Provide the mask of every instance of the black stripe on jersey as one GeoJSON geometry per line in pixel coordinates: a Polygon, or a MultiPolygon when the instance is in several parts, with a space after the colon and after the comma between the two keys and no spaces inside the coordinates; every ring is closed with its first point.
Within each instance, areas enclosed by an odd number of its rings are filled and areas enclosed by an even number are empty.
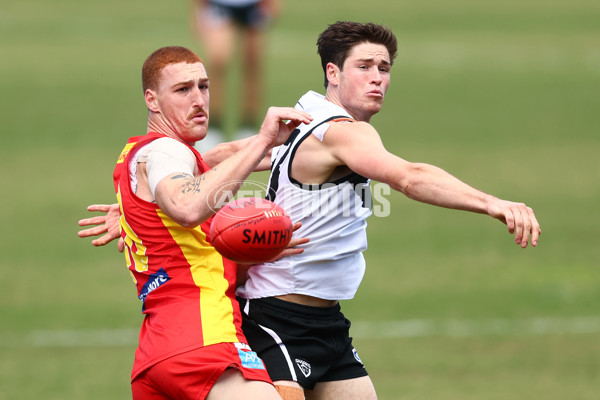
{"type": "Polygon", "coordinates": [[[371,209],[373,203],[372,194],[368,185],[367,184],[369,180],[365,177],[353,172],[352,173],[337,180],[320,184],[303,184],[296,180],[290,177],[290,180],[294,185],[303,190],[312,191],[320,190],[325,186],[329,187],[332,185],[339,185],[346,182],[351,184],[356,194],[360,197],[363,208],[371,209]]]}
{"type": "Polygon", "coordinates": [[[362,205],[363,208],[367,208],[372,210],[373,203],[372,194],[370,188],[367,183],[369,178],[366,178],[361,175],[354,173],[352,177],[348,180],[352,185],[355,192],[361,199],[362,205]]]}
{"type": "Polygon", "coordinates": [[[288,154],[292,147],[291,145],[301,131],[299,129],[295,129],[290,135],[286,141],[282,146],[289,146],[281,158],[279,158],[279,162],[275,165],[275,162],[272,163],[271,168],[271,175],[269,181],[269,187],[267,191],[266,199],[274,202],[279,184],[279,179],[281,164],[286,158],[288,154]]]}
{"type": "Polygon", "coordinates": [[[288,166],[288,177],[293,184],[303,189],[310,190],[320,190],[325,185],[332,185],[330,184],[338,185],[347,182],[351,183],[356,188],[356,184],[362,184],[367,183],[368,179],[358,174],[353,172],[347,175],[333,181],[325,182],[321,184],[304,184],[291,177],[291,168],[295,154],[295,153],[305,139],[318,127],[325,123],[332,122],[354,122],[357,120],[344,116],[334,116],[325,120],[308,131],[300,140],[290,155],[290,160],[288,166]]]}

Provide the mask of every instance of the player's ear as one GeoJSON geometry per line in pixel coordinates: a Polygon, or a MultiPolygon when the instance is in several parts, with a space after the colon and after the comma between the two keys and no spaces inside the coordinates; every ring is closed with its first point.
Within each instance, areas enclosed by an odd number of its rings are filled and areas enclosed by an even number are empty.
{"type": "Polygon", "coordinates": [[[151,89],[147,89],[144,95],[146,104],[149,110],[153,112],[158,112],[159,110],[158,105],[158,101],[156,93],[151,89]]]}
{"type": "Polygon", "coordinates": [[[329,84],[336,86],[339,84],[339,79],[340,71],[338,66],[330,62],[326,65],[326,74],[329,84]]]}

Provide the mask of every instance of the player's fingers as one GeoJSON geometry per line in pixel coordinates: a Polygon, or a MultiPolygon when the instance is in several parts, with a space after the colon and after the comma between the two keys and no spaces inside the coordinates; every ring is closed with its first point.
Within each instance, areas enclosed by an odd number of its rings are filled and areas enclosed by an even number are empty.
{"type": "Polygon", "coordinates": [[[303,248],[293,247],[288,247],[284,249],[278,254],[278,255],[267,261],[270,262],[274,262],[282,258],[287,256],[299,254],[303,252],[304,250],[303,248]]]}
{"type": "MultiPolygon", "coordinates": [[[[299,254],[305,250],[302,248],[297,246],[307,243],[311,240],[306,237],[302,238],[292,238],[288,244],[288,246],[284,249],[274,258],[269,261],[273,262],[287,256],[299,254]]],[[[298,222],[293,224],[293,229],[295,230],[299,228],[302,223],[298,222]]]]}
{"type": "Polygon", "coordinates": [[[515,243],[522,245],[524,244],[527,245],[528,235],[529,230],[527,228],[528,223],[527,218],[523,215],[521,210],[519,206],[514,206],[516,207],[512,207],[512,213],[514,217],[514,225],[515,243]]]}
{"type": "Polygon", "coordinates": [[[302,223],[300,222],[294,222],[292,228],[293,232],[294,232],[299,229],[302,225],[302,223]]]}
{"type": "Polygon", "coordinates": [[[273,110],[275,118],[279,121],[288,121],[288,127],[290,123],[296,126],[303,123],[307,124],[312,121],[312,117],[307,113],[301,110],[293,108],[287,107],[278,108],[274,107],[273,110]]]}
{"type": "Polygon", "coordinates": [[[92,244],[97,247],[100,247],[106,245],[106,241],[99,239],[94,239],[93,241],[92,239],[92,244]]]}
{"type": "MultiPolygon", "coordinates": [[[[309,240],[309,238],[295,238],[293,236],[291,240],[287,247],[293,247],[298,245],[301,244],[307,243],[309,240]]],[[[302,222],[298,221],[293,223],[292,227],[292,231],[295,232],[302,226],[302,222]]]]}
{"type": "Polygon", "coordinates": [[[106,222],[106,216],[96,216],[98,217],[94,217],[83,219],[78,221],[78,225],[80,226],[97,225],[102,224],[106,222]]]}
{"type": "Polygon", "coordinates": [[[302,248],[286,248],[278,255],[275,261],[286,256],[300,254],[305,250],[302,248]]]}
{"type": "MultiPolygon", "coordinates": [[[[289,244],[288,243],[288,248],[296,246],[307,243],[311,240],[307,237],[300,238],[296,238],[292,237],[292,238],[289,244]]],[[[294,222],[292,228],[293,232],[297,231],[302,225],[302,223],[300,222],[294,222]]]]}
{"type": "Polygon", "coordinates": [[[514,214],[511,208],[508,208],[504,214],[503,220],[507,226],[509,233],[512,234],[515,232],[515,219],[514,214]]]}
{"type": "Polygon", "coordinates": [[[92,243],[95,246],[103,246],[111,242],[114,238],[112,235],[108,234],[106,234],[97,239],[93,240],[92,243]]]}
{"type": "Polygon", "coordinates": [[[88,211],[93,211],[108,212],[111,208],[112,205],[102,204],[95,204],[93,205],[89,205],[87,208],[88,211]]]}
{"type": "Polygon", "coordinates": [[[532,225],[531,221],[527,212],[525,210],[523,217],[524,217],[524,221],[523,236],[520,243],[522,248],[526,248],[527,247],[529,242],[530,236],[533,238],[533,232],[532,225]]]}
{"type": "Polygon", "coordinates": [[[288,247],[289,248],[308,243],[311,240],[307,237],[303,237],[305,238],[294,238],[289,242],[288,247]]]}
{"type": "Polygon", "coordinates": [[[312,119],[311,115],[303,111],[293,108],[288,107],[279,109],[280,111],[280,118],[283,120],[294,120],[299,121],[305,123],[309,123],[312,119]]]}
{"type": "Polygon", "coordinates": [[[124,250],[124,241],[121,237],[118,241],[118,249],[120,253],[121,251],[121,254],[124,250]]]}
{"type": "Polygon", "coordinates": [[[286,123],[286,125],[290,132],[291,132],[299,126],[302,122],[300,121],[290,120],[290,121],[286,123]]]}
{"type": "Polygon", "coordinates": [[[98,226],[93,228],[85,229],[87,230],[82,230],[78,232],[78,236],[82,238],[93,236],[97,236],[105,233],[108,231],[107,226],[103,225],[102,226],[98,226]]]}
{"type": "Polygon", "coordinates": [[[533,211],[530,207],[527,207],[527,212],[532,225],[531,232],[532,240],[531,242],[533,247],[537,246],[539,238],[541,234],[541,229],[538,221],[537,220],[533,211]]]}

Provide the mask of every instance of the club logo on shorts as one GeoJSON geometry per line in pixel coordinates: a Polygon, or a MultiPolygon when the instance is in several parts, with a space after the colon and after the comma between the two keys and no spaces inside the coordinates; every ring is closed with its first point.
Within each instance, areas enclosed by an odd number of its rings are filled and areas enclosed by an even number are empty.
{"type": "Polygon", "coordinates": [[[358,355],[357,351],[354,347],[353,350],[352,350],[354,358],[360,363],[363,364],[359,356],[358,355]]]}
{"type": "Polygon", "coordinates": [[[240,349],[242,348],[238,348],[238,354],[243,367],[251,369],[259,369],[264,370],[265,368],[262,360],[258,356],[256,352],[245,350],[240,349]]]}
{"type": "Polygon", "coordinates": [[[304,376],[307,378],[310,376],[311,372],[311,364],[306,361],[299,359],[296,358],[295,361],[298,367],[304,376]]]}

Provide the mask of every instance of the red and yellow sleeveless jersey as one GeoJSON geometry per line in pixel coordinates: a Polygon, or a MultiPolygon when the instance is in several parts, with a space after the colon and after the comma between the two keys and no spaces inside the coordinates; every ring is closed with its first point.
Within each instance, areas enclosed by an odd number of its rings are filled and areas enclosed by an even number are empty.
{"type": "MultiPolygon", "coordinates": [[[[121,214],[120,221],[121,235],[125,242],[125,257],[127,266],[135,283],[145,316],[141,330],[132,373],[132,380],[141,372],[158,362],[174,355],[208,345],[225,342],[238,342],[247,343],[241,329],[241,317],[238,304],[235,298],[236,263],[224,258],[212,247],[208,234],[212,218],[193,228],[183,227],[172,220],[154,203],[143,200],[136,196],[131,189],[129,169],[130,157],[144,145],[165,135],[149,132],[147,135],[130,138],[117,162],[113,177],[121,214]]],[[[195,149],[190,147],[196,157],[200,174],[210,169],[195,149]]]]}

